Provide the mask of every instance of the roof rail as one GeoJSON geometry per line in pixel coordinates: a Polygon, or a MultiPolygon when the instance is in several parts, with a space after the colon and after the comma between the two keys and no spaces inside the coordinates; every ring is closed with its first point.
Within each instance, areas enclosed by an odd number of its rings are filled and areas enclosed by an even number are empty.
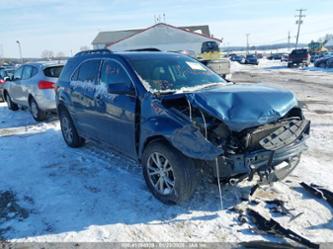
{"type": "Polygon", "coordinates": [[[86,55],[101,54],[111,54],[112,52],[111,50],[107,49],[97,49],[93,50],[90,50],[82,51],[76,54],[75,57],[80,56],[86,55]]]}
{"type": "Polygon", "coordinates": [[[127,50],[125,51],[134,52],[146,52],[144,51],[151,52],[161,52],[161,50],[156,48],[142,48],[140,49],[133,49],[127,50]]]}

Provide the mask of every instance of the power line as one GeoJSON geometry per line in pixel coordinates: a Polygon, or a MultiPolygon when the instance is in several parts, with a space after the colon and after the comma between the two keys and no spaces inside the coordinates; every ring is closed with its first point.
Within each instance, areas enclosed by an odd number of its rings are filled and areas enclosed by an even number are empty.
{"type": "Polygon", "coordinates": [[[307,16],[303,15],[303,12],[307,10],[305,9],[298,9],[300,10],[296,10],[300,13],[294,17],[298,18],[298,21],[297,19],[296,24],[298,24],[298,29],[296,39],[296,43],[295,47],[297,50],[299,40],[300,30],[301,26],[303,23],[302,17],[303,18],[307,16]]]}

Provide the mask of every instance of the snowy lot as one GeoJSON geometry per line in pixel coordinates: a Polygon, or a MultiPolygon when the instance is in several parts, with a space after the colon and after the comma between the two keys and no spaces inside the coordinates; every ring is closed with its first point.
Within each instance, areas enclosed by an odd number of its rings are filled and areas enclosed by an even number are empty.
{"type": "MultiPolygon", "coordinates": [[[[220,210],[218,187],[204,179],[191,201],[181,206],[167,206],[154,199],[147,189],[140,168],[137,164],[90,143],[79,149],[68,148],[63,141],[58,121],[54,117],[48,122],[37,124],[27,111],[10,112],[4,103],[0,103],[0,192],[9,191],[14,194],[11,202],[17,207],[4,214],[0,197],[0,238],[16,241],[69,241],[73,242],[94,241],[130,242],[134,241],[177,242],[181,241],[234,242],[254,240],[274,240],[275,237],[263,235],[252,229],[254,225],[247,223],[241,225],[238,220],[238,213],[227,210],[241,202],[241,197],[247,196],[251,187],[246,181],[238,186],[224,186],[223,191],[224,210],[220,210]]],[[[234,82],[257,82],[290,89],[294,91],[304,109],[305,115],[312,123],[311,137],[308,141],[309,149],[304,155],[300,164],[294,173],[284,181],[258,190],[254,196],[260,203],[252,207],[267,215],[272,215],[278,221],[314,242],[333,242],[333,210],[325,201],[314,198],[299,186],[298,182],[317,183],[332,191],[333,167],[333,71],[321,71],[311,67],[306,69],[288,69],[285,64],[278,61],[262,61],[259,66],[232,64],[233,78],[234,82]],[[291,214],[287,215],[272,214],[264,200],[280,199],[284,201],[291,214]],[[300,215],[291,220],[292,215],[300,215]]]]}

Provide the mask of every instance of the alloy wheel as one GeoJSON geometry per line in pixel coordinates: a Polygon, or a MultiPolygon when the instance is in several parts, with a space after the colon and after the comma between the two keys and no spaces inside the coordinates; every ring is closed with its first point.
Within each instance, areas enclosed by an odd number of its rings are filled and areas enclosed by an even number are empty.
{"type": "Polygon", "coordinates": [[[38,117],[38,108],[36,103],[34,102],[36,101],[31,101],[30,106],[31,111],[32,115],[36,118],[38,117]]]}
{"type": "Polygon", "coordinates": [[[157,192],[163,195],[167,195],[172,193],[175,189],[175,177],[174,172],[172,166],[169,161],[165,156],[160,153],[156,152],[153,152],[149,157],[147,163],[147,169],[148,177],[152,185],[157,192]]]}
{"type": "Polygon", "coordinates": [[[73,141],[73,130],[69,120],[68,117],[64,116],[63,116],[61,120],[62,130],[63,134],[65,138],[68,143],[72,143],[73,141]]]}

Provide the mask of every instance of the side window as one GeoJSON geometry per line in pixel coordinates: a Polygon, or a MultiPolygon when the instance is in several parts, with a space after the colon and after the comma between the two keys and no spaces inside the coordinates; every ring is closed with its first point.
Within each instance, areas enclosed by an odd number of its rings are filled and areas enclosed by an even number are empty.
{"type": "Polygon", "coordinates": [[[118,63],[114,61],[108,60],[106,60],[103,64],[101,72],[101,78],[100,80],[101,84],[108,85],[120,83],[127,84],[130,88],[132,85],[131,81],[123,67],[118,63]]]}
{"type": "Polygon", "coordinates": [[[97,81],[98,76],[99,72],[100,60],[92,60],[85,62],[80,66],[78,76],[78,81],[96,83],[97,81]]]}
{"type": "Polygon", "coordinates": [[[0,69],[0,79],[3,79],[5,77],[5,73],[4,69],[0,69]]]}
{"type": "Polygon", "coordinates": [[[32,67],[31,77],[35,76],[38,72],[38,69],[36,67],[32,67]]]}
{"type": "Polygon", "coordinates": [[[24,66],[23,70],[22,79],[23,80],[25,80],[31,78],[32,72],[32,66],[24,66]]]}
{"type": "Polygon", "coordinates": [[[21,79],[23,67],[21,67],[17,69],[14,74],[14,80],[20,80],[21,79]]]}
{"type": "Polygon", "coordinates": [[[76,69],[76,70],[73,74],[70,80],[73,81],[77,81],[78,80],[79,70],[80,69],[76,69]]]}

